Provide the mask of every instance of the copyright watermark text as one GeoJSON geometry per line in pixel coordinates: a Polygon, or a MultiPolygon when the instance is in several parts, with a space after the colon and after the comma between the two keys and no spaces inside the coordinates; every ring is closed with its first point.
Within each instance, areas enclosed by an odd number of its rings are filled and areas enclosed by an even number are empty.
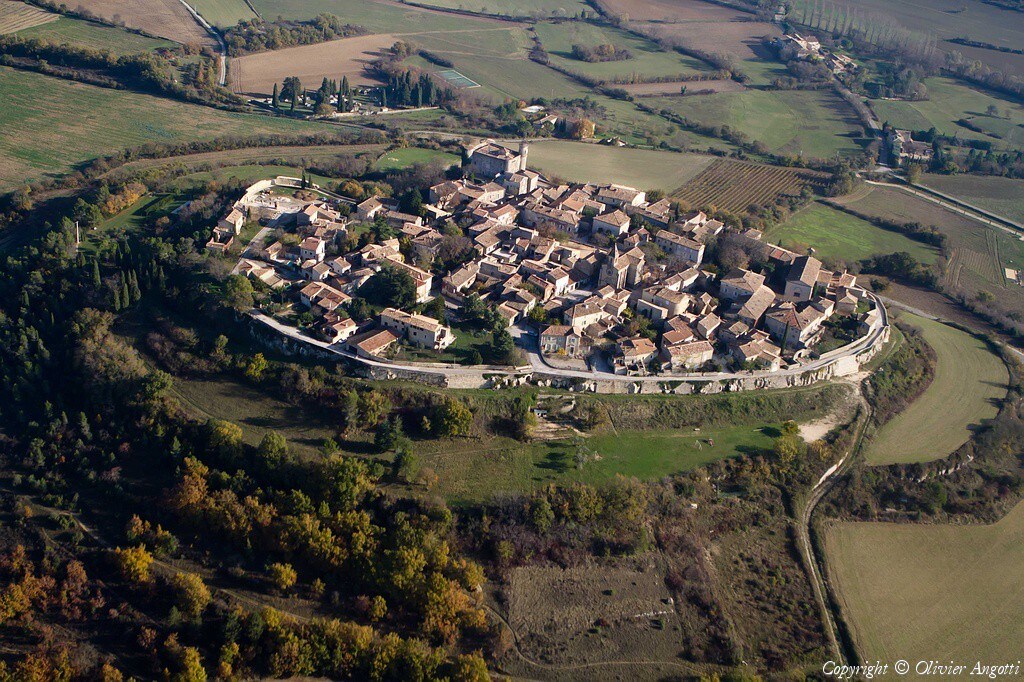
{"type": "Polygon", "coordinates": [[[910,661],[901,659],[892,663],[879,661],[855,665],[848,665],[834,661],[827,661],[823,666],[822,671],[825,676],[843,680],[856,678],[870,680],[892,674],[899,676],[913,675],[918,676],[953,677],[973,676],[994,679],[1009,677],[1020,677],[1022,668],[1021,661],[993,664],[980,661],[948,661],[930,660],[910,661]]]}

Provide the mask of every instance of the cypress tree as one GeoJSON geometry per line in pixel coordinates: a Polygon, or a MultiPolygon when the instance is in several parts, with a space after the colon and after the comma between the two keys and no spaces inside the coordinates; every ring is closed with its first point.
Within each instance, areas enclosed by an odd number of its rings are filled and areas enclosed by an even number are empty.
{"type": "Polygon", "coordinates": [[[279,109],[279,90],[278,85],[276,82],[274,85],[272,101],[272,106],[275,110],[279,109]]]}
{"type": "Polygon", "coordinates": [[[92,278],[93,288],[99,289],[101,285],[101,277],[98,259],[94,260],[93,259],[92,278]]]}

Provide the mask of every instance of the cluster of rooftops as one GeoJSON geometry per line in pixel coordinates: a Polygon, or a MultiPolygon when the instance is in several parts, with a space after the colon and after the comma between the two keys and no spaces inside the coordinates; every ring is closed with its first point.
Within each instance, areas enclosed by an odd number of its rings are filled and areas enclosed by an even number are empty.
{"type": "Polygon", "coordinates": [[[870,329],[879,318],[853,274],[827,271],[820,261],[764,242],[756,229],[738,233],[700,211],[680,215],[667,198],[649,202],[644,191],[619,185],[556,184],[527,168],[528,145],[515,150],[488,141],[470,149],[462,178],[431,186],[422,215],[403,215],[396,203],[378,196],[359,203],[348,217],[325,201],[310,202],[291,217],[300,241],[290,248],[276,241],[243,258],[235,271],[276,287],[293,282],[300,303],[316,315],[315,331],[324,339],[366,357],[381,357],[398,342],[442,351],[456,339],[449,325],[415,310],[388,309],[362,325],[348,318],[345,308],[365,281],[384,268],[402,269],[412,277],[419,305],[441,295],[455,317],[470,294],[496,309],[510,326],[537,327],[539,351],[553,363],[566,362],[621,374],[679,373],[737,365],[773,369],[797,360],[817,341],[825,322],[834,315],[858,315],[860,326],[870,329]],[[763,254],[764,274],[741,268],[720,274],[703,260],[710,245],[726,235],[749,251],[763,254]],[[437,258],[454,222],[472,245],[473,258],[452,269],[444,269],[437,258]],[[398,235],[343,252],[351,225],[384,219],[398,235]]]}

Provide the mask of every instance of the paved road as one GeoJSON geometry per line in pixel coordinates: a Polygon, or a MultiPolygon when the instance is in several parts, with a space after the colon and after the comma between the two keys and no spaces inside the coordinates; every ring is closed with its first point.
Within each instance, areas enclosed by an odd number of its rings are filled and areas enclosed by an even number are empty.
{"type": "Polygon", "coordinates": [[[864,179],[865,184],[875,186],[886,187],[903,191],[940,206],[956,213],[1000,230],[1015,237],[1020,237],[1024,227],[1008,219],[979,209],[967,208],[969,205],[952,197],[947,200],[940,199],[941,194],[930,189],[926,191],[910,186],[896,183],[875,181],[864,179]]]}
{"type": "Polygon", "coordinates": [[[226,82],[227,68],[226,64],[227,56],[227,45],[219,31],[206,21],[198,11],[185,0],[179,0],[182,4],[199,24],[212,36],[217,40],[220,49],[219,62],[218,86],[226,86],[226,82]]]}
{"type": "Polygon", "coordinates": [[[414,370],[425,374],[449,377],[478,377],[482,371],[510,376],[520,376],[530,371],[571,379],[617,381],[628,383],[642,383],[674,381],[724,381],[741,379],[791,377],[822,369],[848,357],[854,357],[873,345],[889,326],[888,310],[877,296],[870,294],[881,312],[881,324],[871,332],[852,343],[824,355],[808,363],[776,371],[719,372],[641,376],[623,376],[604,372],[575,370],[556,368],[547,365],[539,355],[532,344],[532,337],[525,337],[531,342],[527,344],[521,329],[517,333],[530,361],[530,365],[516,368],[478,367],[416,363],[397,363],[363,358],[344,348],[342,344],[330,344],[303,333],[295,327],[283,324],[256,310],[249,313],[252,318],[295,340],[310,344],[367,366],[395,370],[414,370]]]}

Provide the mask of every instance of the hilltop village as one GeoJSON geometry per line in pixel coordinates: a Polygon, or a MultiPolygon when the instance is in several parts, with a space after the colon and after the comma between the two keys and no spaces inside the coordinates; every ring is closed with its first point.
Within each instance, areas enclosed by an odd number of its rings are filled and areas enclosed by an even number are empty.
{"type": "Polygon", "coordinates": [[[244,253],[234,272],[273,289],[292,291],[291,301],[305,310],[311,333],[363,358],[388,359],[401,345],[442,353],[459,338],[450,321],[483,316],[525,340],[552,367],[627,375],[676,374],[710,371],[779,370],[848,344],[880,325],[879,310],[851,273],[828,271],[818,259],[765,243],[757,230],[735,231],[702,212],[680,213],[672,200],[622,185],[556,184],[528,168],[529,144],[513,149],[488,141],[469,147],[460,177],[423,189],[424,202],[416,214],[402,212],[397,201],[375,196],[353,206],[327,196],[309,202],[270,193],[268,181],[253,187],[219,223],[207,248],[222,252],[251,216],[267,225],[244,253]],[[379,296],[367,306],[368,290],[409,289],[404,305],[381,305],[379,296]],[[706,258],[712,249],[730,249],[738,265],[725,269],[706,258]],[[465,247],[452,258],[453,240],[465,247]]]}

